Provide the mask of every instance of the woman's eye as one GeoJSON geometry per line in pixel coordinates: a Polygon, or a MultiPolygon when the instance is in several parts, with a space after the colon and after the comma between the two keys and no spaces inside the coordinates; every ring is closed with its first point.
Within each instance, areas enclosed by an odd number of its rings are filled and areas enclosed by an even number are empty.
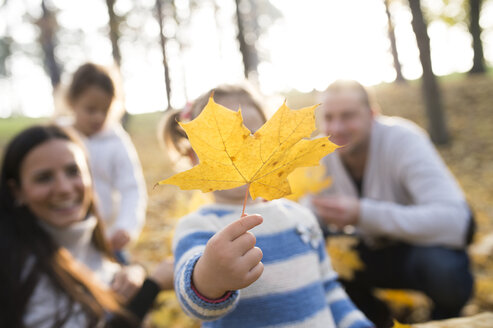
{"type": "Polygon", "coordinates": [[[80,171],[78,166],[76,165],[72,165],[68,167],[67,166],[66,172],[68,176],[78,176],[80,175],[80,171]]]}
{"type": "Polygon", "coordinates": [[[35,176],[34,181],[38,183],[44,183],[48,182],[52,180],[53,176],[50,172],[43,172],[45,173],[41,173],[35,176]]]}

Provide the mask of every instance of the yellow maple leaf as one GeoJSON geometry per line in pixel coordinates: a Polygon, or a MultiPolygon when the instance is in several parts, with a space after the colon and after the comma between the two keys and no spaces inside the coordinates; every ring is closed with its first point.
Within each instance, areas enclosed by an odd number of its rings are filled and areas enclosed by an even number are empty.
{"type": "Polygon", "coordinates": [[[177,174],[167,179],[160,181],[159,184],[174,184],[185,190],[194,189],[199,189],[205,192],[229,189],[248,184],[252,199],[259,197],[269,200],[283,197],[292,193],[287,178],[296,167],[315,166],[319,164],[320,159],[338,147],[326,138],[319,138],[312,140],[307,140],[315,129],[315,117],[314,113],[316,106],[295,110],[289,109],[284,103],[278,110],[260,129],[253,134],[244,126],[240,108],[238,113],[216,103],[211,96],[208,103],[200,115],[189,123],[180,123],[187,134],[193,148],[199,159],[200,163],[191,169],[177,174]]]}
{"type": "Polygon", "coordinates": [[[304,167],[296,168],[288,177],[288,181],[291,188],[291,194],[285,197],[291,200],[296,201],[302,197],[309,193],[315,194],[327,187],[331,184],[331,178],[326,176],[326,171],[324,166],[319,165],[315,167],[304,167]]]}
{"type": "Polygon", "coordinates": [[[357,243],[357,239],[350,236],[339,236],[336,238],[328,238],[326,245],[326,249],[330,257],[333,268],[338,274],[342,278],[349,281],[353,280],[355,272],[364,269],[364,264],[361,260],[358,253],[354,248],[357,243]]]}

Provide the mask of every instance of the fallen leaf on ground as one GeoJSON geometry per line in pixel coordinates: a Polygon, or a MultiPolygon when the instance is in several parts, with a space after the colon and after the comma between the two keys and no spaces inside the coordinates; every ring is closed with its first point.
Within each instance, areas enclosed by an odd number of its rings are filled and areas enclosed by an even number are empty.
{"type": "Polygon", "coordinates": [[[328,238],[326,248],[331,260],[332,265],[334,269],[340,277],[346,280],[353,280],[355,271],[364,270],[364,264],[361,260],[358,253],[354,248],[354,246],[357,242],[356,238],[349,236],[339,236],[334,238],[328,238]]]}
{"type": "Polygon", "coordinates": [[[324,166],[321,165],[313,167],[303,167],[295,169],[288,177],[288,181],[291,188],[291,194],[285,197],[291,200],[296,201],[308,194],[315,194],[331,185],[331,178],[326,176],[326,171],[324,166]]]}
{"type": "Polygon", "coordinates": [[[398,321],[394,319],[394,323],[393,328],[412,328],[412,326],[411,325],[403,324],[399,323],[398,321]]]}

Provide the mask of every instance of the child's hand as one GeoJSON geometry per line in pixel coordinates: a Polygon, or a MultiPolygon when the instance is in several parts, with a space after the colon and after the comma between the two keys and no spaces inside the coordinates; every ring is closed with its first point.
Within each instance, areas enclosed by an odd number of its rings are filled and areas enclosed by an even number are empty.
{"type": "Polygon", "coordinates": [[[173,259],[164,259],[156,268],[152,275],[149,277],[153,280],[160,286],[161,290],[169,290],[173,289],[173,273],[174,263],[173,259]]]}
{"type": "Polygon", "coordinates": [[[131,265],[129,266],[125,266],[118,272],[116,274],[111,285],[111,289],[122,297],[125,302],[129,301],[136,293],[141,286],[145,278],[146,274],[145,270],[139,265],[131,265]]]}
{"type": "Polygon", "coordinates": [[[128,232],[122,229],[117,229],[110,238],[109,242],[111,247],[113,251],[118,251],[122,249],[130,240],[130,236],[128,232]]]}
{"type": "Polygon", "coordinates": [[[243,288],[248,286],[258,279],[263,271],[263,265],[261,261],[263,254],[259,247],[255,247],[256,239],[254,235],[248,231],[254,227],[262,223],[263,219],[260,215],[250,215],[242,218],[230,224],[213,236],[207,243],[204,253],[195,266],[192,277],[193,283],[198,292],[208,299],[217,299],[224,295],[226,292],[243,288]]]}

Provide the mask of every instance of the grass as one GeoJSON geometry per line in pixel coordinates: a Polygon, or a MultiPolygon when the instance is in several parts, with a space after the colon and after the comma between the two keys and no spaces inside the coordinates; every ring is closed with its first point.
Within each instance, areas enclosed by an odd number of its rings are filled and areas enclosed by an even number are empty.
{"type": "Polygon", "coordinates": [[[47,118],[31,118],[19,116],[4,119],[0,119],[0,148],[6,145],[9,139],[16,134],[21,131],[25,128],[29,126],[47,121],[47,118]]]}

